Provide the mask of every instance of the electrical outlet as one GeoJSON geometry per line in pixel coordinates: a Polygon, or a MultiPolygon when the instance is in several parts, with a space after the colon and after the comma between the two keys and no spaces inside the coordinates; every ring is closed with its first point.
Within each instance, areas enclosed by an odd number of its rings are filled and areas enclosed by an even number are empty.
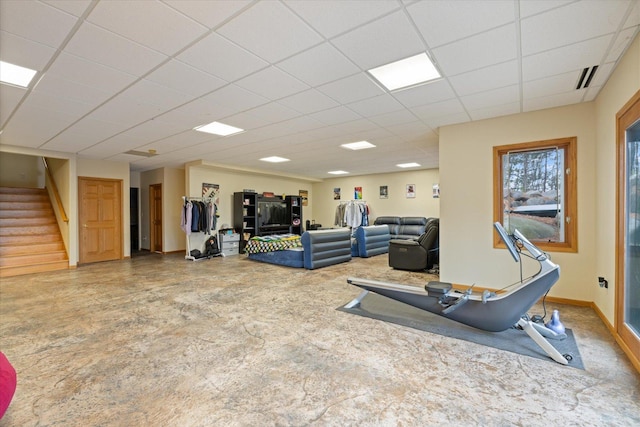
{"type": "Polygon", "coordinates": [[[600,287],[603,288],[607,288],[608,290],[608,281],[603,277],[598,277],[598,282],[600,287]]]}

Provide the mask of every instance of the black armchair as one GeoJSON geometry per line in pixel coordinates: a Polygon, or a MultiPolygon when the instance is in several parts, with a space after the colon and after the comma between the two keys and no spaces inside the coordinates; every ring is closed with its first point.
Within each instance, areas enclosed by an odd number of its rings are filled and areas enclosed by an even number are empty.
{"type": "Polygon", "coordinates": [[[396,269],[407,270],[423,270],[432,269],[435,265],[439,263],[439,221],[436,217],[427,222],[426,230],[418,239],[412,240],[394,239],[389,242],[389,266],[396,269]]]}

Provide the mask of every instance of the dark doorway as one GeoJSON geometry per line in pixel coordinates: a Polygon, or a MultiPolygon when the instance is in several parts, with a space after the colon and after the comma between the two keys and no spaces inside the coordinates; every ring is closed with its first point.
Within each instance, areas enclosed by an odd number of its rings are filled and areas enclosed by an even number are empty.
{"type": "Polygon", "coordinates": [[[139,242],[139,188],[130,188],[130,230],[131,252],[132,256],[133,255],[140,250],[139,242]]]}

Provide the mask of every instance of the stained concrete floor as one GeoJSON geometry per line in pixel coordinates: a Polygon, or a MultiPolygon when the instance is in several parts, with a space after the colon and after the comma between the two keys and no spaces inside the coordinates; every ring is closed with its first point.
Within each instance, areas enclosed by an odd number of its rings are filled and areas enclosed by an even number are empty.
{"type": "Polygon", "coordinates": [[[336,311],[360,292],[346,283],[346,277],[355,276],[424,286],[430,275],[389,269],[386,254],[367,259],[354,258],[351,262],[311,271],[263,264],[238,256],[194,262],[184,260],[182,255],[154,255],[84,266],[74,270],[1,279],[0,286],[0,347],[18,371],[18,390],[0,426],[429,426],[433,425],[480,426],[625,426],[640,425],[640,377],[615,342],[602,322],[590,308],[547,304],[547,310],[560,309],[563,323],[574,331],[586,370],[579,369],[336,311]]]}

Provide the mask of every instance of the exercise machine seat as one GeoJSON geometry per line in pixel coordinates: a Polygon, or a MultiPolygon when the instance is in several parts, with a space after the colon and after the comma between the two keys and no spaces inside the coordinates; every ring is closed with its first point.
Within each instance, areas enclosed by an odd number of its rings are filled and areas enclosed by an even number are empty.
{"type": "Polygon", "coordinates": [[[433,218],[428,221],[425,232],[416,240],[400,239],[392,239],[389,243],[389,266],[396,269],[417,271],[429,269],[439,262],[439,219],[433,218]]]}

